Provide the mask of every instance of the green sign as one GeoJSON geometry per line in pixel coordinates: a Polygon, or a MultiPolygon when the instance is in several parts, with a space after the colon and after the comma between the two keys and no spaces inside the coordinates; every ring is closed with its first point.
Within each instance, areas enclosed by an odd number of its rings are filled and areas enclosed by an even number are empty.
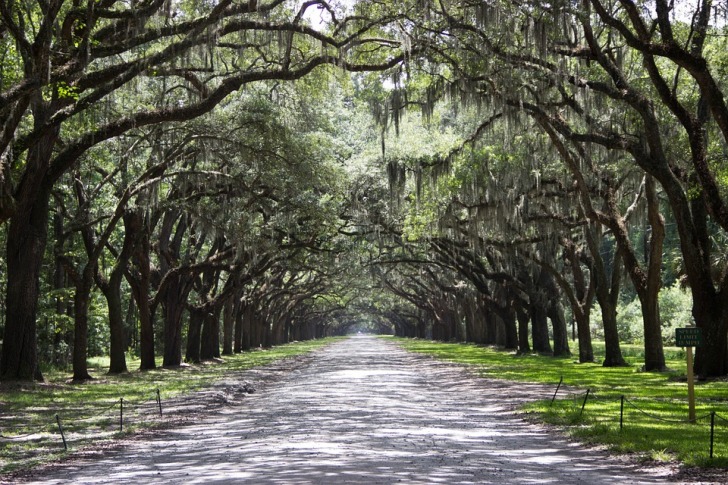
{"type": "Polygon", "coordinates": [[[690,327],[686,328],[676,328],[676,347],[697,347],[701,346],[703,342],[702,333],[702,329],[695,327],[690,327]]]}

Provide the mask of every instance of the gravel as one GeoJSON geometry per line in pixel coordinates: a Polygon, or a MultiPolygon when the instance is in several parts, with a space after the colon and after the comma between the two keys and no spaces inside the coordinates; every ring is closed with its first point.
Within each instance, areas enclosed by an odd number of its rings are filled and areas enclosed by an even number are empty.
{"type": "Polygon", "coordinates": [[[58,484],[141,483],[370,484],[465,484],[480,483],[637,484],[660,483],[714,483],[667,465],[646,466],[628,458],[613,456],[600,449],[585,447],[550,429],[526,421],[514,410],[522,401],[549,397],[554,390],[543,386],[479,378],[463,367],[404,351],[391,342],[368,336],[355,336],[302,357],[233,375],[201,392],[174,402],[168,411],[175,419],[165,429],[147,432],[106,449],[90,450],[13,480],[19,482],[58,484]]]}

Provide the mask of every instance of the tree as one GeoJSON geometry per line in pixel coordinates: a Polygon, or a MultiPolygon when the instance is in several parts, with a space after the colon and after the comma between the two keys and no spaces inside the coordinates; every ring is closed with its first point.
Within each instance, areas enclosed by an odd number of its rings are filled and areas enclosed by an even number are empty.
{"type": "MultiPolygon", "coordinates": [[[[9,80],[0,94],[3,131],[0,135],[2,217],[9,222],[7,241],[8,267],[8,313],[0,371],[2,380],[38,378],[35,322],[40,265],[47,240],[49,198],[54,185],[90,148],[143,126],[191,119],[208,112],[241,86],[267,79],[292,80],[306,76],[321,65],[336,65],[351,71],[383,69],[397,64],[404,59],[398,44],[365,35],[390,19],[360,17],[339,19],[329,36],[303,24],[303,11],[289,12],[284,1],[235,3],[225,0],[214,5],[200,4],[191,9],[167,10],[167,3],[153,0],[134,7],[112,0],[82,8],[69,5],[61,0],[55,0],[20,10],[14,3],[3,3],[0,8],[6,35],[2,41],[12,55],[4,78],[9,80]],[[150,82],[169,87],[182,79],[197,87],[198,95],[182,100],[162,99],[128,102],[137,85],[150,82]],[[352,46],[365,47],[369,44],[382,46],[373,62],[359,56],[352,46]],[[192,51],[210,52],[204,65],[188,65],[181,61],[192,51]],[[105,111],[112,102],[118,111],[108,118],[105,111]],[[84,120],[96,121],[91,129],[82,129],[84,120]],[[199,73],[211,74],[203,79],[199,73]]],[[[303,9],[323,2],[307,2],[303,9]]]]}

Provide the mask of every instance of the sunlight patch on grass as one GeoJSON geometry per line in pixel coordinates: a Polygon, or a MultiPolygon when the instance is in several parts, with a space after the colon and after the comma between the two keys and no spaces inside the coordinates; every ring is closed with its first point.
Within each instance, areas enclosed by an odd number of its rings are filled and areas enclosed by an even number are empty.
{"type": "MultiPolygon", "coordinates": [[[[296,342],[267,349],[260,349],[224,357],[216,361],[143,371],[136,370],[118,375],[108,375],[109,358],[89,358],[89,370],[94,379],[81,384],[71,383],[69,374],[56,371],[46,373],[46,382],[13,385],[1,387],[2,414],[0,418],[0,473],[29,467],[56,457],[64,451],[55,415],[58,415],[73,449],[79,449],[97,439],[108,439],[154,425],[154,421],[146,421],[133,413],[142,408],[146,414],[156,414],[157,389],[162,401],[203,388],[232,373],[268,364],[278,360],[310,352],[337,340],[331,338],[301,342],[296,342]],[[119,433],[120,398],[123,398],[128,418],[123,433],[119,433]]],[[[128,369],[139,369],[140,360],[127,360],[128,369]]]]}
{"type": "Polygon", "coordinates": [[[524,406],[524,410],[545,422],[565,427],[572,435],[587,442],[604,444],[617,451],[625,453],[643,453],[651,457],[670,457],[688,465],[707,466],[726,466],[728,462],[728,422],[716,421],[714,431],[714,459],[709,458],[710,415],[712,411],[728,419],[728,381],[700,382],[696,384],[696,412],[698,423],[686,423],[688,415],[685,354],[680,348],[665,348],[668,373],[641,372],[644,359],[640,346],[624,345],[622,349],[630,367],[605,368],[599,364],[604,354],[604,343],[594,343],[597,363],[579,363],[575,357],[551,357],[534,354],[518,355],[512,352],[471,344],[447,343],[413,339],[393,339],[406,350],[428,354],[443,360],[474,366],[483,377],[552,385],[555,392],[559,381],[563,376],[563,387],[552,405],[550,396],[524,406]],[[626,396],[622,417],[624,427],[620,428],[621,396],[626,396]],[[591,394],[584,405],[584,399],[587,388],[591,394]]]}

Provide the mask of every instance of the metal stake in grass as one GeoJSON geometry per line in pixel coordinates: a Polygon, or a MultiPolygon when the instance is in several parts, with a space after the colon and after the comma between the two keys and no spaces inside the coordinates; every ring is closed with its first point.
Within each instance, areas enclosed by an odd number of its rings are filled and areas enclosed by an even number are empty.
{"type": "Polygon", "coordinates": [[[120,432],[123,432],[123,397],[121,397],[120,400],[120,421],[119,419],[120,432]]]}
{"type": "MultiPolygon", "coordinates": [[[[61,434],[62,439],[64,447],[64,450],[67,451],[67,443],[65,438],[63,429],[61,424],[59,415],[57,414],[55,415],[60,434],[61,434]]],[[[712,455],[712,439],[711,441],[711,457],[712,455]]]]}
{"type": "Polygon", "coordinates": [[[583,401],[581,409],[580,416],[582,415],[588,398],[589,397],[590,389],[588,388],[586,392],[586,394],[583,401]]]}
{"type": "Polygon", "coordinates": [[[552,405],[558,392],[563,381],[563,377],[562,375],[555,391],[551,401],[551,405],[552,405]]]}
{"type": "Polygon", "coordinates": [[[624,399],[625,399],[624,395],[621,395],[620,410],[620,430],[624,429],[623,428],[623,421],[624,403],[624,399]]]}
{"type": "Polygon", "coordinates": [[[157,387],[156,393],[156,397],[158,405],[160,418],[161,416],[162,418],[162,409],[161,400],[160,391],[157,387]]]}

